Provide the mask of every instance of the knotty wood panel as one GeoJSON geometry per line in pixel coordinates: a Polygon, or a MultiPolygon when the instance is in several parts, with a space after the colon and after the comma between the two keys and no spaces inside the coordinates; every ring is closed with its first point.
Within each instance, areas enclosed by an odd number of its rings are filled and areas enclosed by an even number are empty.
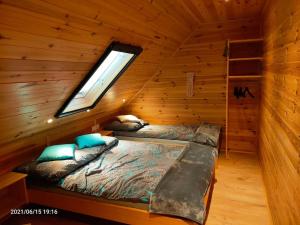
{"type": "Polygon", "coordinates": [[[260,94],[260,80],[234,80],[230,79],[229,84],[229,90],[228,101],[229,105],[228,112],[228,150],[233,151],[251,153],[257,153],[257,137],[259,112],[260,94]],[[247,94],[245,98],[241,97],[238,100],[234,95],[234,88],[236,87],[246,89],[244,88],[248,87],[250,91],[255,97],[253,98],[247,94]]]}
{"type": "Polygon", "coordinates": [[[136,114],[151,123],[164,124],[195,124],[204,121],[225,125],[226,82],[226,57],[223,57],[225,42],[228,39],[255,38],[259,33],[259,24],[254,20],[239,20],[232,22],[220,23],[204,25],[200,26],[186,42],[180,47],[175,56],[168,59],[164,65],[144,87],[129,104],[126,105],[123,112],[136,114]],[[193,97],[187,97],[186,92],[186,72],[195,72],[194,93],[193,97]]]}
{"type": "Polygon", "coordinates": [[[264,78],[262,88],[261,121],[260,126],[260,154],[270,207],[275,225],[283,225],[287,224],[294,225],[300,224],[300,106],[300,90],[299,57],[299,50],[300,44],[298,35],[300,23],[300,8],[299,1],[294,0],[288,1],[278,0],[270,1],[264,15],[265,19],[264,27],[265,33],[265,55],[264,78]]]}
{"type": "Polygon", "coordinates": [[[5,0],[0,2],[0,97],[0,144],[5,145],[0,151],[1,155],[17,149],[21,150],[23,146],[39,146],[45,144],[45,136],[58,132],[61,136],[69,134],[76,125],[76,130],[90,127],[95,119],[112,115],[124,104],[123,99],[128,99],[136,93],[147,79],[155,72],[160,62],[170,55],[192,30],[195,25],[195,20],[184,12],[179,15],[172,14],[160,7],[160,3],[153,4],[147,1],[105,1],[41,0],[29,0],[19,1],[5,0]],[[52,117],[98,59],[104,50],[113,40],[136,45],[143,47],[144,51],[134,63],[110,90],[96,108],[88,113],[83,113],[56,120],[51,124],[46,123],[47,119],[52,117]],[[66,125],[70,130],[60,127],[71,122],[74,125],[66,125]],[[54,129],[54,132],[41,132],[48,129],[54,129]],[[5,144],[19,139],[19,143],[5,144]],[[76,121],[83,118],[85,121],[76,121]],[[23,137],[32,136],[27,139],[23,137]]]}
{"type": "MultiPolygon", "coordinates": [[[[0,137],[0,144],[3,145],[20,139],[20,142],[7,145],[0,150],[0,154],[16,150],[6,146],[28,146],[35,145],[36,139],[41,137],[38,131],[47,136],[45,130],[57,128],[57,132],[61,132],[61,126],[69,123],[76,124],[82,129],[88,128],[91,124],[78,121],[86,118],[97,119],[116,112],[124,105],[123,100],[130,100],[158,70],[159,66],[172,55],[185,39],[197,28],[196,34],[180,52],[175,63],[168,63],[169,67],[183,68],[187,71],[194,68],[205,71],[196,82],[207,82],[212,84],[211,89],[196,90],[196,95],[201,94],[200,101],[206,102],[210,97],[210,104],[218,107],[224,103],[219,103],[218,98],[224,99],[224,93],[214,94],[215,90],[224,89],[223,58],[212,49],[220,53],[225,39],[229,36],[236,37],[249,37],[249,30],[256,30],[257,24],[249,18],[259,18],[264,0],[249,1],[245,0],[225,2],[221,1],[177,0],[153,1],[125,0],[100,1],[96,0],[24,0],[20,1],[8,0],[0,0],[0,7],[0,122],[1,126],[0,137]],[[104,97],[98,106],[89,113],[83,113],[56,120],[51,124],[46,123],[47,119],[53,116],[66,99],[97,60],[104,50],[113,40],[141,46],[144,50],[140,56],[104,97]],[[206,45],[199,46],[199,50],[206,54],[204,59],[197,57],[192,45],[208,41],[216,42],[217,47],[206,45]],[[210,78],[209,70],[217,76],[210,78]],[[183,66],[182,61],[191,62],[183,66]],[[235,20],[243,17],[241,21],[235,20]],[[229,19],[233,21],[225,23],[229,19]]],[[[207,117],[214,121],[223,121],[216,112],[207,117]]],[[[60,135],[68,134],[69,130],[65,130],[60,135]]],[[[198,109],[206,113],[205,109],[198,109]]],[[[176,94],[181,95],[180,91],[176,94]]]]}

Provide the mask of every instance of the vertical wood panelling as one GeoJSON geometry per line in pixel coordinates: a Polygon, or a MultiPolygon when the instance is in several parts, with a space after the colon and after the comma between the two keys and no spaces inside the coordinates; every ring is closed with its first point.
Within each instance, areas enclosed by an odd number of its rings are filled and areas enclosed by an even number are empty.
{"type": "Polygon", "coordinates": [[[226,59],[223,55],[226,39],[232,39],[253,38],[259,36],[258,23],[254,20],[238,20],[230,22],[203,25],[198,28],[190,38],[184,43],[173,57],[169,58],[164,66],[157,72],[153,78],[136,97],[123,110],[124,112],[133,113],[152,123],[165,124],[195,124],[204,121],[225,125],[226,81],[226,59]],[[191,98],[186,95],[186,72],[195,72],[194,85],[194,94],[191,98]]]}
{"type": "Polygon", "coordinates": [[[260,153],[270,206],[275,225],[296,225],[300,224],[300,77],[299,50],[300,44],[299,37],[300,15],[300,8],[299,1],[294,0],[288,1],[278,0],[270,1],[264,16],[265,20],[264,26],[265,40],[265,59],[264,78],[262,88],[261,121],[260,126],[260,153]]]}

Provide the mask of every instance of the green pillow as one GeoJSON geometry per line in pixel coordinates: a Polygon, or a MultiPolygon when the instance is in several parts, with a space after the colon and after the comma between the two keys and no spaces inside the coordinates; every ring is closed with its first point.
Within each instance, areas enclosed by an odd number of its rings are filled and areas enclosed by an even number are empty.
{"type": "Polygon", "coordinates": [[[74,157],[74,152],[76,148],[76,145],[74,144],[62,144],[60,145],[55,145],[46,147],[37,160],[38,162],[42,162],[58,160],[73,159],[74,157]]]}
{"type": "Polygon", "coordinates": [[[104,145],[106,144],[104,140],[99,133],[93,133],[91,134],[82,135],[77,137],[76,137],[75,141],[78,146],[79,149],[88,148],[97,146],[104,145]]]}

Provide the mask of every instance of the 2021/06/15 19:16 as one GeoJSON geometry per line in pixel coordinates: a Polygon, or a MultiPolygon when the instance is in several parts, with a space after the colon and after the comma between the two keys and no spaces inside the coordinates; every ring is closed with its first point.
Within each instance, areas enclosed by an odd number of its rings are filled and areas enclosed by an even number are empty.
{"type": "Polygon", "coordinates": [[[11,209],[11,215],[57,215],[58,213],[58,209],[46,209],[36,208],[34,209],[11,209]]]}

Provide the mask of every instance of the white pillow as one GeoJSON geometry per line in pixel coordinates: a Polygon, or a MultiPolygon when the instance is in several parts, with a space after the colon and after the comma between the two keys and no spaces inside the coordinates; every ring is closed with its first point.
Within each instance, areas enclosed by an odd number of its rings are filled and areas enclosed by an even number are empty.
{"type": "Polygon", "coordinates": [[[135,116],[133,115],[120,115],[116,117],[118,118],[117,119],[122,123],[129,122],[139,123],[142,121],[135,116]]]}
{"type": "Polygon", "coordinates": [[[205,123],[207,122],[202,122],[198,128],[195,134],[193,141],[199,143],[212,146],[213,147],[217,147],[219,143],[219,139],[221,130],[221,126],[220,125],[205,123]]]}

